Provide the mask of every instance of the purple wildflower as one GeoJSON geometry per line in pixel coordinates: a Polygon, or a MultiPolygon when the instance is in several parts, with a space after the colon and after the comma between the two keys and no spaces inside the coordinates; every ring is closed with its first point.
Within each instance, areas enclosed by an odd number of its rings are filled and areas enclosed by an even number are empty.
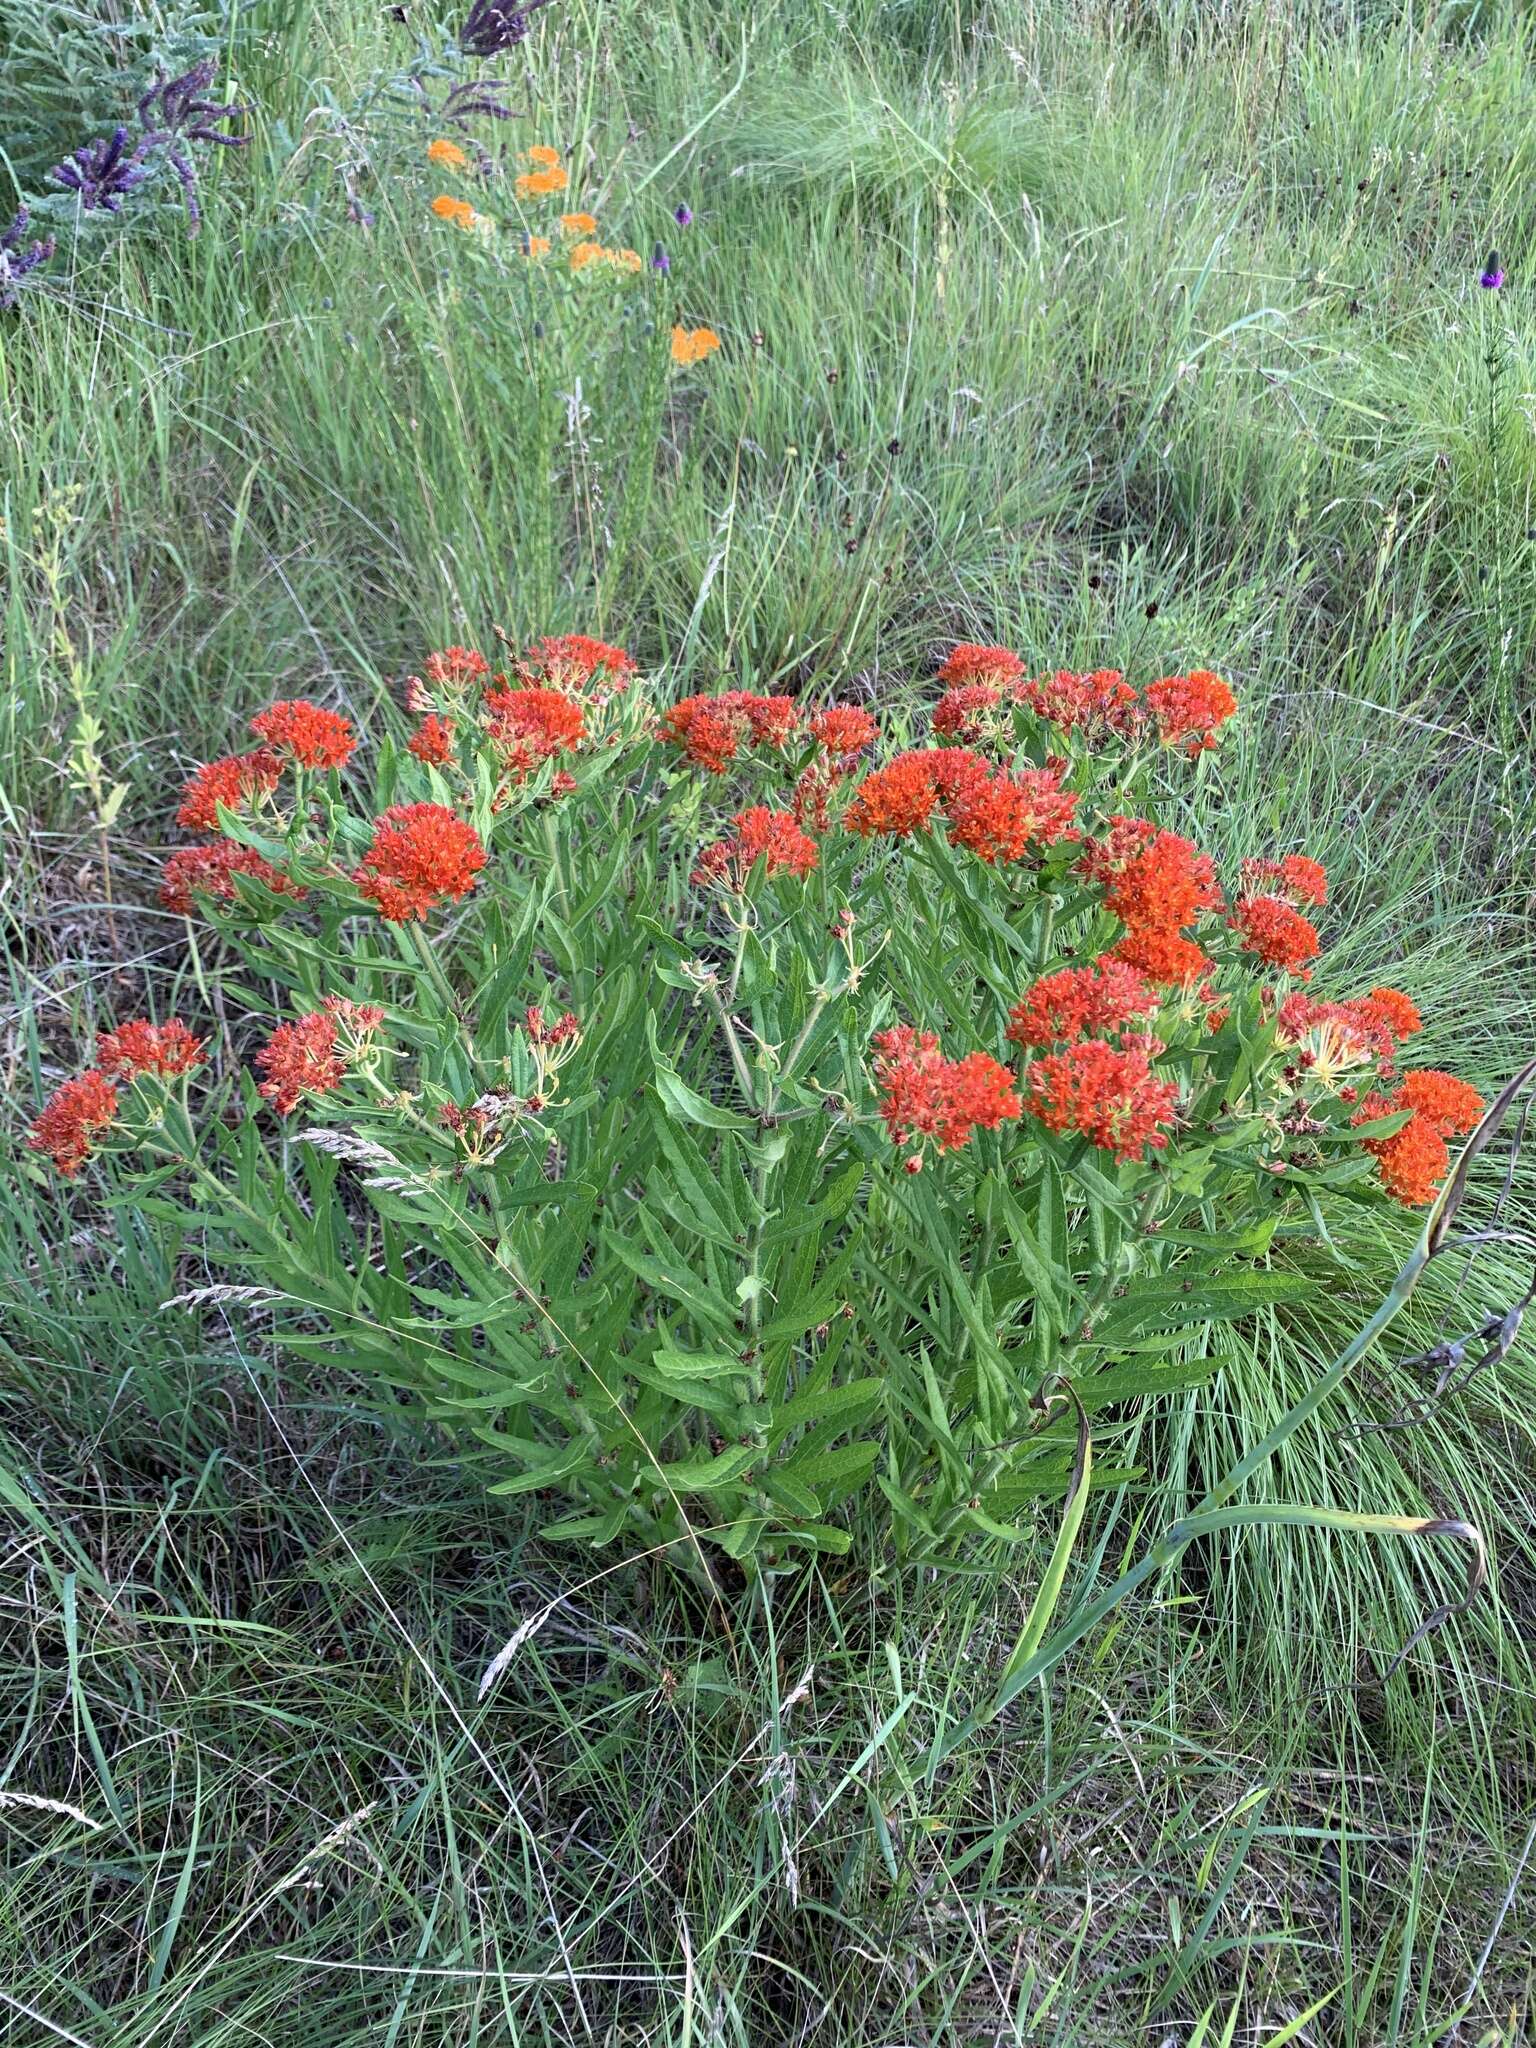
{"type": "Polygon", "coordinates": [[[8,227],[0,231],[0,310],[11,310],[18,303],[22,279],[52,258],[56,245],[52,237],[33,241],[24,248],[23,243],[29,223],[28,209],[20,207],[8,227]]]}
{"type": "Polygon", "coordinates": [[[664,246],[659,241],[654,247],[651,263],[652,270],[661,274],[667,274],[670,269],[670,258],[664,246]]]}
{"type": "Polygon", "coordinates": [[[490,57],[520,44],[529,34],[529,16],[549,0],[474,0],[459,35],[460,47],[467,53],[482,57],[490,57]]]}
{"type": "Polygon", "coordinates": [[[679,227],[686,228],[692,224],[694,216],[688,205],[684,203],[675,208],[674,217],[679,227]]]}
{"type": "Polygon", "coordinates": [[[1489,251],[1479,282],[1480,286],[1486,290],[1499,290],[1505,281],[1505,273],[1500,265],[1499,252],[1495,249],[1489,251]]]}
{"type": "Polygon", "coordinates": [[[78,194],[81,210],[118,213],[125,197],[146,175],[144,159],[152,146],[152,138],[146,137],[130,150],[128,128],[119,125],[108,138],[99,138],[75,150],[70,157],[56,166],[51,174],[55,181],[78,194]]]}
{"type": "Polygon", "coordinates": [[[220,132],[219,124],[249,114],[250,107],[208,100],[204,95],[215,74],[215,61],[210,57],[174,79],[156,82],[141,96],[137,112],[145,134],[139,153],[162,147],[183,189],[190,234],[196,235],[201,225],[196,172],[184,145],[195,142],[235,148],[243,146],[250,137],[220,132]]]}

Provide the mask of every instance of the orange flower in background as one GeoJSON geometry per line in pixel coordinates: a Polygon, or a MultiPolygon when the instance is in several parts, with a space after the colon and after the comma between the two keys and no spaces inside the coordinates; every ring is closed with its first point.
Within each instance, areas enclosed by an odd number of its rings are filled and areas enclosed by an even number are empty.
{"type": "Polygon", "coordinates": [[[993,710],[1001,700],[1001,692],[989,683],[971,682],[950,686],[943,694],[933,712],[931,723],[934,732],[945,737],[972,740],[980,738],[986,729],[986,714],[993,710]]]}
{"type": "Polygon", "coordinates": [[[1198,852],[1191,842],[1141,819],[1112,816],[1104,833],[1087,847],[1078,864],[1084,875],[1103,889],[1105,904],[1133,931],[1178,932],[1195,923],[1203,912],[1221,908],[1222,899],[1211,857],[1198,852]]]}
{"type": "Polygon", "coordinates": [[[542,236],[530,235],[524,237],[522,252],[528,260],[539,260],[549,253],[551,246],[550,238],[542,236]]]}
{"type": "Polygon", "coordinates": [[[485,699],[489,735],[505,767],[522,779],[550,757],[578,748],[587,735],[582,705],[560,690],[537,686],[488,692],[485,699]]]}
{"type": "Polygon", "coordinates": [[[602,703],[609,696],[625,692],[639,664],[624,649],[583,634],[548,636],[531,646],[517,663],[517,673],[527,683],[584,693],[594,705],[602,703]]]}
{"type": "Polygon", "coordinates": [[[473,827],[444,806],[426,802],[392,807],[375,821],[374,840],[352,878],[359,890],[377,904],[380,914],[391,923],[423,918],[442,900],[456,900],[473,888],[486,860],[486,853],[473,827]]]}
{"type": "Polygon", "coordinates": [[[440,194],[431,201],[431,210],[434,215],[464,229],[472,228],[476,219],[475,210],[468,202],[452,195],[440,194]]]}
{"type": "Polygon", "coordinates": [[[585,237],[593,237],[597,234],[598,222],[592,214],[584,212],[571,212],[560,215],[559,224],[562,233],[568,236],[575,235],[585,237]]]}
{"type": "Polygon", "coordinates": [[[1485,1108],[1484,1100],[1474,1087],[1454,1076],[1439,1070],[1411,1070],[1404,1075],[1396,1100],[1399,1106],[1411,1108],[1417,1117],[1423,1118],[1443,1137],[1465,1134],[1475,1127],[1485,1108]]]}
{"type": "Polygon", "coordinates": [[[1112,737],[1121,739],[1135,736],[1145,718],[1136,693],[1118,670],[1099,670],[1084,674],[1061,670],[1017,685],[1014,694],[1029,709],[1064,733],[1081,732],[1090,745],[1100,745],[1112,737]]]}
{"type": "Polygon", "coordinates": [[[357,746],[351,723],[339,715],[305,700],[284,700],[275,703],[251,721],[251,731],[276,754],[290,758],[296,765],[310,769],[339,769],[345,766],[357,746]]]}
{"type": "Polygon", "coordinates": [[[1021,680],[1025,672],[1025,664],[1017,654],[1006,647],[973,643],[958,643],[937,670],[937,679],[948,687],[983,684],[996,688],[1011,686],[1021,680]]]}
{"type": "Polygon", "coordinates": [[[1392,987],[1378,987],[1370,990],[1367,996],[1356,1000],[1363,1006],[1368,1005],[1379,1012],[1394,1039],[1400,1041],[1420,1030],[1422,1021],[1418,1009],[1407,995],[1392,987]]]}
{"type": "Polygon", "coordinates": [[[139,1018],[101,1035],[96,1046],[99,1071],[109,1076],[131,1078],[147,1073],[171,1078],[192,1072],[205,1062],[205,1043],[176,1018],[161,1025],[139,1018]]]}
{"type": "Polygon", "coordinates": [[[814,714],[810,721],[810,736],[830,755],[840,758],[856,754],[878,737],[878,726],[870,713],[856,706],[832,705],[814,714]]]}
{"type": "Polygon", "coordinates": [[[120,1103],[117,1090],[102,1073],[93,1070],[63,1083],[49,1098],[28,1132],[27,1148],[47,1154],[61,1176],[71,1179],[94,1151],[97,1137],[113,1123],[120,1103]]]}
{"type": "Polygon", "coordinates": [[[557,165],[520,174],[516,178],[514,188],[518,197],[533,197],[546,196],[565,190],[569,182],[568,172],[563,168],[557,165]]]}
{"type": "Polygon", "coordinates": [[[1151,928],[1130,931],[1111,949],[1114,957],[1129,964],[1158,986],[1169,987],[1186,986],[1200,980],[1214,965],[1198,944],[1177,930],[1151,928]]]}
{"type": "Polygon", "coordinates": [[[458,688],[491,674],[491,663],[477,650],[454,645],[429,655],[424,665],[426,680],[437,686],[458,688]]]}
{"type": "Polygon", "coordinates": [[[543,168],[553,168],[560,164],[561,156],[559,150],[549,145],[534,145],[524,152],[524,160],[543,168]]]}
{"type": "Polygon", "coordinates": [[[671,353],[673,361],[683,367],[698,363],[721,347],[720,338],[712,329],[705,327],[688,330],[679,325],[674,325],[671,336],[671,353]]]}
{"type": "Polygon", "coordinates": [[[430,162],[458,170],[466,168],[468,163],[467,153],[456,143],[446,138],[437,138],[429,143],[426,154],[430,162]]]}
{"type": "Polygon", "coordinates": [[[1325,905],[1328,898],[1327,876],[1322,864],[1306,856],[1290,855],[1280,859],[1250,859],[1242,863],[1239,876],[1246,892],[1276,894],[1297,907],[1307,905],[1318,907],[1325,905]]]}

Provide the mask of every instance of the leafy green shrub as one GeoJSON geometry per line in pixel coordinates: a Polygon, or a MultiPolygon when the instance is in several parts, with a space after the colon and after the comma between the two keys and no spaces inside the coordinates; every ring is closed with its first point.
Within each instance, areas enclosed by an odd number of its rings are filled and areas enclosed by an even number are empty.
{"type": "MultiPolygon", "coordinates": [[[[870,711],[731,690],[660,705],[623,651],[576,635],[539,643],[498,672],[474,649],[439,651],[405,690],[415,730],[384,733],[366,775],[350,723],[307,701],[279,702],[253,719],[254,750],[204,766],[187,783],[162,900],[214,923],[247,971],[223,980],[229,1009],[286,1018],[221,1079],[184,1023],[136,1020],[100,1037],[93,1068],[56,1091],[30,1138],[67,1175],[99,1149],[122,1161],[114,1193],[185,1228],[290,1351],[345,1362],[440,1418],[499,1491],[563,1496],[550,1537],[685,1545],[706,1570],[714,1545],[740,1559],[847,1548],[844,1503],[876,1484],[904,1555],[936,1557],[977,1534],[1018,1541],[1032,1503],[1073,1492],[1090,1420],[1219,1370],[1221,1327],[1315,1285],[1273,1255],[1287,1236],[1328,1241],[1328,1213],[1344,1202],[1428,1203],[1481,1102],[1453,1076],[1396,1067],[1418,1011],[1394,988],[1328,1001],[1308,989],[1327,877],[1300,852],[1244,863],[1227,895],[1212,857],[1143,815],[1157,783],[1201,773],[1235,701],[1206,671],[1132,687],[1118,672],[1032,676],[1008,649],[961,646],[946,661],[926,743],[890,751],[870,711]]],[[[1135,1476],[1103,1462],[1096,1484],[1135,1476]]]]}

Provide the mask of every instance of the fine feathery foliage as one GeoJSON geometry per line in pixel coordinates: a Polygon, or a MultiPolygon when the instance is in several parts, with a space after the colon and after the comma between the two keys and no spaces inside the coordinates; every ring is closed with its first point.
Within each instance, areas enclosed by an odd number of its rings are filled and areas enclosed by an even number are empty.
{"type": "MultiPolygon", "coordinates": [[[[114,1196],[199,1233],[290,1351],[340,1355],[452,1426],[498,1492],[566,1495],[548,1537],[681,1546],[695,1564],[848,1547],[843,1504],[874,1483],[902,1554],[933,1559],[981,1537],[1026,1541],[1030,1503],[1087,1490],[1075,1423],[1217,1373],[1222,1326],[1308,1299],[1318,1284],[1297,1262],[1343,1204],[1430,1202],[1483,1102],[1467,1083],[1398,1058],[1421,1018],[1396,988],[1312,993],[1327,875],[1300,850],[1245,860],[1224,882],[1215,857],[1143,814],[1205,762],[1237,707],[1227,684],[1206,670],[1133,685],[1117,671],[1031,675],[1011,649],[962,644],[944,662],[927,744],[893,748],[869,711],[734,690],[658,705],[627,652],[578,634],[539,642],[498,672],[477,649],[440,650],[405,687],[415,729],[364,753],[350,721],[307,700],[280,700],[252,719],[253,750],[204,765],[187,782],[176,823],[203,836],[168,858],[165,905],[219,924],[248,970],[245,1064],[214,1061],[185,1020],[131,1020],[99,1035],[91,1065],[50,1097],[29,1141],[68,1177],[101,1151],[122,1161],[114,1196]],[[286,990],[282,1015],[258,1044],[259,986],[286,990]]],[[[1137,1476],[1111,1461],[1096,1484],[1137,1476]]]]}

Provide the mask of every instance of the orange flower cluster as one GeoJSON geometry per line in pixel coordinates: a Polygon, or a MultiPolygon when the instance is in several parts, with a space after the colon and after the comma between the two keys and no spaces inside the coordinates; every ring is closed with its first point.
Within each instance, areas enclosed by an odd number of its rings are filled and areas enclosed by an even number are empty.
{"type": "Polygon", "coordinates": [[[877,723],[869,713],[859,707],[834,704],[813,714],[809,726],[811,737],[828,755],[841,759],[853,756],[874,742],[879,733],[877,723]]]}
{"type": "Polygon", "coordinates": [[[255,1064],[264,1076],[257,1090],[282,1115],[290,1114],[305,1097],[316,1097],[339,1090],[348,1069],[367,1053],[384,1017],[382,1008],[328,995],[322,999],[322,1008],[276,1027],[267,1045],[255,1055],[255,1064]]]}
{"type": "Polygon", "coordinates": [[[1359,1126],[1405,1110],[1411,1112],[1406,1123],[1389,1136],[1363,1138],[1364,1148],[1376,1157],[1383,1186],[1404,1206],[1421,1207],[1432,1201],[1449,1166],[1448,1137],[1467,1133],[1475,1127],[1485,1107],[1482,1097],[1468,1084],[1440,1070],[1424,1069],[1406,1073],[1395,1095],[1377,1094],[1368,1097],[1352,1121],[1359,1126]]]}
{"type": "Polygon", "coordinates": [[[984,686],[998,691],[1010,690],[1022,682],[1026,674],[1025,665],[1019,655],[1005,647],[972,643],[958,643],[937,670],[937,679],[947,687],[984,686]]]}
{"type": "Polygon", "coordinates": [[[53,1092],[29,1130],[28,1148],[46,1154],[62,1177],[73,1178],[90,1156],[100,1136],[116,1120],[120,1097],[114,1085],[100,1072],[93,1070],[67,1081],[53,1092]]]}
{"type": "Polygon", "coordinates": [[[802,879],[818,868],[819,852],[815,840],[806,834],[793,814],[773,810],[765,806],[755,806],[733,816],[734,835],[703,850],[691,876],[696,886],[719,886],[741,894],[759,859],[768,876],[787,874],[802,879]]]}
{"type": "Polygon", "coordinates": [[[100,1136],[116,1122],[122,1101],[116,1081],[133,1082],[145,1076],[166,1080],[191,1074],[205,1062],[205,1045],[181,1021],[172,1018],[161,1025],[137,1018],[104,1033],[98,1039],[96,1065],[55,1088],[29,1129],[27,1147],[48,1157],[62,1177],[73,1178],[96,1149],[100,1136]]]}
{"type": "Polygon", "coordinates": [[[537,145],[524,152],[521,160],[532,167],[516,177],[514,189],[519,197],[540,197],[566,190],[570,177],[561,164],[559,151],[547,145],[537,145]]]}
{"type": "Polygon", "coordinates": [[[1241,863],[1240,878],[1245,894],[1271,894],[1281,898],[1295,907],[1307,906],[1320,907],[1326,904],[1328,897],[1327,873],[1320,863],[1303,855],[1289,855],[1279,859],[1250,859],[1241,863]]]}
{"type": "Polygon", "coordinates": [[[688,330],[676,324],[671,331],[671,359],[680,366],[690,366],[696,364],[721,347],[720,336],[708,326],[688,330]]]}
{"type": "Polygon", "coordinates": [[[1216,732],[1236,711],[1236,700],[1228,684],[1208,670],[1195,670],[1186,675],[1163,677],[1146,686],[1145,705],[1155,723],[1161,746],[1180,746],[1191,757],[1216,746],[1216,732]]]}
{"type": "Polygon", "coordinates": [[[429,802],[390,807],[375,823],[373,841],[352,878],[361,892],[376,903],[381,916],[392,923],[424,918],[440,901],[458,899],[474,887],[487,855],[473,827],[446,807],[429,802]]]}
{"type": "Polygon", "coordinates": [[[1112,740],[1134,737],[1143,719],[1138,695],[1119,670],[1099,670],[1082,674],[1064,669],[1023,683],[1016,691],[1017,700],[1035,715],[1065,734],[1077,734],[1089,746],[1102,746],[1112,740]]]}
{"type": "Polygon", "coordinates": [[[844,827],[858,835],[902,838],[928,827],[937,811],[945,813],[951,841],[989,864],[1021,860],[1054,843],[1075,837],[1076,795],[1061,788],[1062,766],[1023,769],[1011,775],[963,748],[940,748],[905,752],[869,774],[859,786],[844,816],[844,827]]]}
{"type": "Polygon", "coordinates": [[[251,721],[251,730],[279,759],[309,770],[338,770],[345,767],[356,747],[355,735],[349,722],[338,714],[306,700],[278,701],[251,721]]]}
{"type": "Polygon", "coordinates": [[[455,724],[433,711],[426,716],[407,742],[408,751],[426,766],[447,766],[455,757],[455,724]]]}
{"type": "Polygon", "coordinates": [[[487,731],[501,765],[517,781],[522,781],[548,759],[577,750],[587,735],[583,706],[561,689],[536,687],[487,691],[484,702],[488,716],[487,731]]]}
{"type": "Polygon", "coordinates": [[[544,686],[569,692],[580,691],[595,705],[626,690],[638,666],[634,658],[622,649],[579,633],[545,638],[534,644],[515,665],[519,679],[531,686],[544,686]]]}
{"type": "Polygon", "coordinates": [[[941,1153],[965,1147],[976,1128],[991,1129],[1021,1113],[1012,1073],[983,1051],[973,1052],[954,1062],[943,1057],[937,1035],[902,1025],[876,1035],[874,1068],[883,1091],[881,1113],[894,1144],[905,1147],[916,1141],[916,1149],[904,1163],[911,1173],[921,1169],[923,1141],[931,1139],[941,1153]]]}
{"type": "Polygon", "coordinates": [[[643,269],[643,259],[634,248],[606,246],[592,238],[577,243],[570,251],[569,261],[572,272],[579,272],[594,266],[600,266],[636,274],[643,269]]]}
{"type": "Polygon", "coordinates": [[[97,1046],[97,1066],[106,1076],[131,1079],[146,1074],[167,1078],[188,1074],[204,1064],[206,1042],[196,1037],[180,1020],[172,1019],[161,1025],[143,1019],[130,1021],[100,1036],[97,1046]]]}
{"type": "Polygon", "coordinates": [[[1087,846],[1077,866],[1085,878],[1102,888],[1106,905],[1136,935],[1157,934],[1168,937],[1180,934],[1206,912],[1221,909],[1223,900],[1210,856],[1199,853],[1190,841],[1141,819],[1115,815],[1105,831],[1087,846]]]}
{"type": "Polygon", "coordinates": [[[199,767],[185,785],[176,822],[186,829],[217,833],[221,828],[218,815],[220,808],[236,813],[253,811],[279,787],[283,764],[272,750],[264,748],[241,755],[223,757],[199,767]]]}
{"type": "Polygon", "coordinates": [[[1103,955],[1090,967],[1061,970],[1038,979],[1010,1013],[1009,1039],[1027,1048],[1042,1048],[1113,1030],[1133,1020],[1144,1020],[1158,1010],[1160,998],[1147,979],[1134,968],[1111,955],[1103,955]]]}
{"type": "Polygon", "coordinates": [[[1121,1160],[1135,1159],[1168,1145],[1168,1125],[1179,1103],[1177,1086],[1156,1077],[1151,1060],[1164,1048],[1157,1038],[1127,1036],[1119,1047],[1092,1038],[1034,1059],[1026,1072],[1026,1107],[1046,1128],[1058,1134],[1073,1130],[1121,1160]]]}
{"type": "Polygon", "coordinates": [[[1276,895],[1241,896],[1228,923],[1238,933],[1240,946],[1266,964],[1305,981],[1311,977],[1308,964],[1320,951],[1319,935],[1309,920],[1288,901],[1276,895]]]}
{"type": "Polygon", "coordinates": [[[992,721],[989,716],[1002,701],[1002,691],[985,681],[954,684],[946,690],[934,710],[931,723],[934,733],[944,738],[969,741],[984,738],[992,721]]]}
{"type": "Polygon", "coordinates": [[[745,747],[753,744],[783,749],[800,729],[800,714],[792,699],[782,696],[764,696],[741,689],[711,695],[697,694],[681,700],[664,714],[660,727],[661,738],[679,747],[686,757],[712,774],[723,774],[745,747]]]}

